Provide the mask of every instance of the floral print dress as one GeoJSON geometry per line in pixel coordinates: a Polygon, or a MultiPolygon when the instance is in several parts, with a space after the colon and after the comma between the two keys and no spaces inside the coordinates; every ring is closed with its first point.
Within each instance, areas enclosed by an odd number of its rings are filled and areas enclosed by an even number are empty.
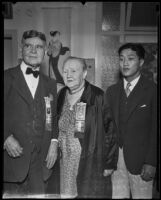
{"type": "Polygon", "coordinates": [[[62,157],[60,161],[60,193],[62,198],[75,198],[77,195],[77,188],[76,179],[78,171],[79,164],[81,152],[81,146],[79,140],[79,139],[74,137],[75,114],[75,110],[76,104],[73,106],[73,109],[70,109],[70,105],[67,100],[67,98],[66,97],[65,101],[59,121],[59,143],[62,154],[62,157]]]}

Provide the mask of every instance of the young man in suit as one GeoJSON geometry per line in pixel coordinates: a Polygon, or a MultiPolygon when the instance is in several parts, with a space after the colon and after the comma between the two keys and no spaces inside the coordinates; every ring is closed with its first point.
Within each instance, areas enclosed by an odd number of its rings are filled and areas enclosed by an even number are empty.
{"type": "Polygon", "coordinates": [[[120,69],[123,79],[116,84],[108,88],[106,92],[106,100],[109,101],[117,127],[118,133],[119,153],[117,166],[117,170],[112,175],[113,194],[111,198],[129,198],[131,193],[132,198],[152,198],[152,193],[153,181],[155,174],[156,168],[157,146],[157,86],[151,81],[150,81],[141,74],[141,68],[144,62],[145,49],[139,44],[131,43],[127,43],[120,47],[118,52],[119,54],[119,59],[120,69]]]}
{"type": "Polygon", "coordinates": [[[46,38],[44,34],[35,30],[24,31],[22,39],[22,61],[19,66],[9,69],[4,72],[4,193],[17,194],[44,194],[45,190],[45,183],[51,174],[51,170],[57,158],[57,116],[56,111],[57,97],[56,82],[50,79],[39,71],[46,51],[46,38]]]}

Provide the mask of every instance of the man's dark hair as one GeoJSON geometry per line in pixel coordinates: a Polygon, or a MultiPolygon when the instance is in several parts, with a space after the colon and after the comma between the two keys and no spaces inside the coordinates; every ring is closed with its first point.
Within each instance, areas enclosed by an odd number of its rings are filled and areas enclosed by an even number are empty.
{"type": "Polygon", "coordinates": [[[30,31],[25,31],[23,34],[22,38],[22,42],[23,44],[23,40],[30,38],[37,37],[39,38],[45,42],[46,42],[46,38],[44,33],[36,31],[37,30],[28,30],[30,31]]]}
{"type": "Polygon", "coordinates": [[[136,53],[140,59],[144,59],[145,55],[145,50],[141,44],[137,43],[127,43],[123,45],[119,48],[118,53],[120,55],[122,51],[126,49],[130,49],[136,52],[136,53]]]}

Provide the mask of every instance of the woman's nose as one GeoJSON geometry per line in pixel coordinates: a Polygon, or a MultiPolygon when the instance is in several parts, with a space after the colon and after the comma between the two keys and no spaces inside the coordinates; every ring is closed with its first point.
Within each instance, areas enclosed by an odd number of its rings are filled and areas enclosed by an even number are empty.
{"type": "Polygon", "coordinates": [[[67,77],[70,78],[71,77],[71,73],[69,72],[67,72],[67,77]]]}

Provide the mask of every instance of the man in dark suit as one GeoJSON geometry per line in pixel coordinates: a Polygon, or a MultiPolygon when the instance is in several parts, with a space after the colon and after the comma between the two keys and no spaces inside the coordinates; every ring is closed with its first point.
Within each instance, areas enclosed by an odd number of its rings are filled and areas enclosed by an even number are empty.
{"type": "Polygon", "coordinates": [[[56,82],[39,72],[41,63],[42,63],[46,50],[46,38],[44,34],[35,30],[28,31],[25,31],[22,38],[22,61],[19,66],[9,69],[4,72],[4,193],[17,194],[44,194],[45,190],[45,183],[51,174],[51,170],[57,158],[57,118],[56,111],[57,97],[56,82]]]}
{"type": "Polygon", "coordinates": [[[156,168],[157,146],[157,92],[156,85],[151,81],[141,75],[141,68],[144,62],[144,58],[145,50],[140,44],[128,43],[120,47],[118,52],[119,54],[119,59],[120,69],[123,79],[116,84],[108,88],[106,92],[106,99],[109,101],[115,121],[117,126],[118,132],[119,154],[118,158],[117,169],[112,175],[113,193],[112,198],[129,198],[131,193],[132,198],[152,198],[152,189],[156,168]]]}

